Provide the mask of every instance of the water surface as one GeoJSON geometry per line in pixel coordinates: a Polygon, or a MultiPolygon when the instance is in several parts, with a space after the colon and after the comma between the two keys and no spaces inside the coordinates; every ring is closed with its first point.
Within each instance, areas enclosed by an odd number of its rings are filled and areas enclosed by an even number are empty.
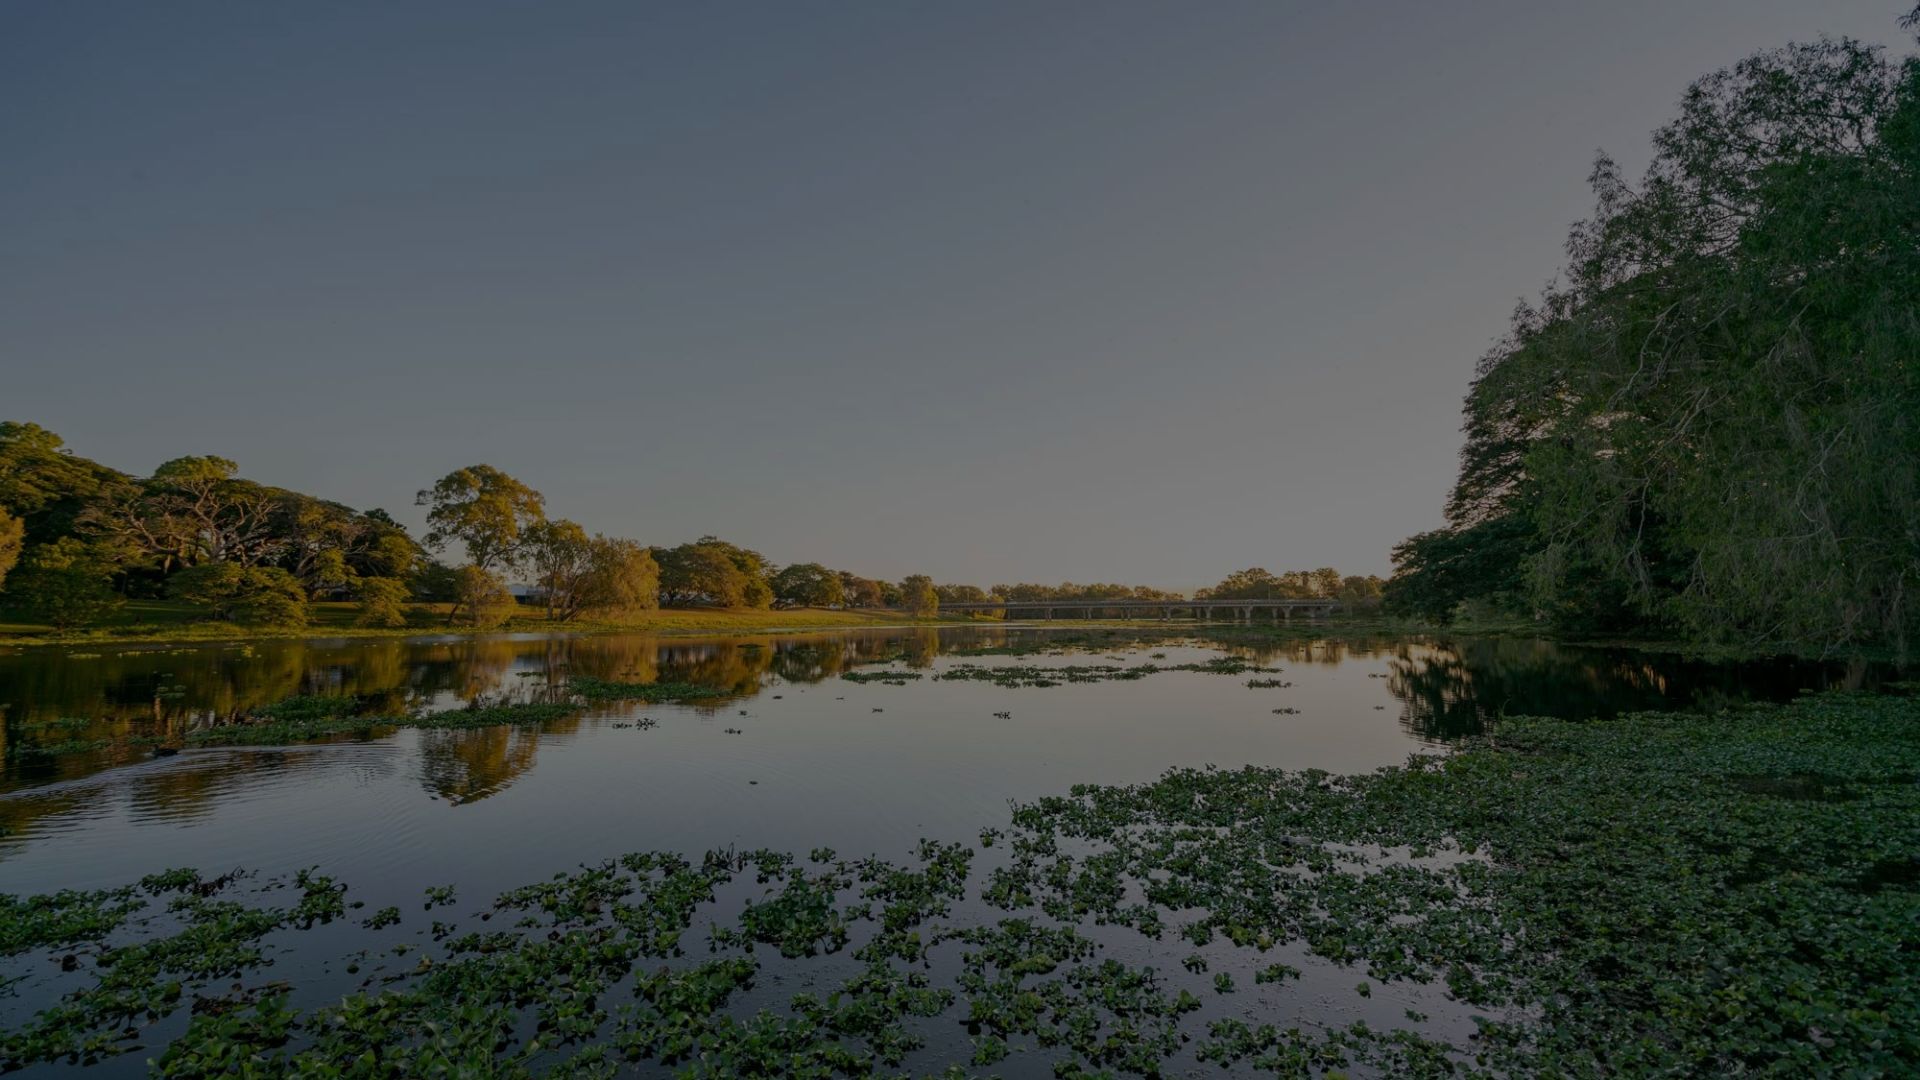
{"type": "Polygon", "coordinates": [[[962,627],[761,637],[519,636],[16,650],[0,657],[5,765],[0,784],[0,892],[111,885],[171,866],[280,870],[316,864],[351,881],[381,880],[402,887],[457,878],[482,891],[629,850],[763,847],[900,854],[921,838],[962,839],[1004,819],[1007,805],[1084,783],[1148,781],[1173,766],[1249,764],[1359,772],[1446,747],[1500,713],[1598,716],[1629,708],[1702,707],[1878,678],[1869,667],[1790,662],[1718,665],[1625,650],[1581,649],[1522,639],[1266,638],[1249,631],[1070,631],[962,627]],[[551,697],[573,674],[629,681],[688,681],[725,688],[727,696],[697,705],[612,704],[543,727],[401,732],[281,748],[190,748],[165,758],[137,748],[49,756],[36,747],[136,736],[171,740],[296,694],[351,694],[374,713],[551,697]],[[959,665],[1172,667],[1232,656],[1274,671],[1230,675],[1167,669],[1143,678],[1018,687],[939,678],[959,665]],[[849,681],[842,674],[891,670],[922,676],[896,685],[849,681]]]}

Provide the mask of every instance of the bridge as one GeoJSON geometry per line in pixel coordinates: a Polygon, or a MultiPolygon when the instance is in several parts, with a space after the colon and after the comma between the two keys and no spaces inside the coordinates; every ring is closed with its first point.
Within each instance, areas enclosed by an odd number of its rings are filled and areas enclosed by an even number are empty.
{"type": "Polygon", "coordinates": [[[1149,618],[1157,614],[1162,621],[1170,621],[1178,611],[1196,620],[1253,622],[1257,613],[1267,613],[1274,622],[1289,621],[1298,613],[1317,619],[1344,609],[1344,602],[1331,599],[1198,599],[1194,600],[1048,600],[1026,601],[1002,600],[942,603],[938,611],[943,614],[1000,612],[1010,620],[1018,614],[1028,618],[1054,619],[1062,613],[1080,613],[1080,618],[1095,619],[1098,611],[1125,620],[1135,618],[1137,613],[1149,618]]]}

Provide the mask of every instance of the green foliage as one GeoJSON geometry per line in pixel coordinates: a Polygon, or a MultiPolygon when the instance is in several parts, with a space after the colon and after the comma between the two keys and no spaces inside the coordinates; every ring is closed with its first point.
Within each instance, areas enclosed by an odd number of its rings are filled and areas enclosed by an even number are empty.
{"type": "Polygon", "coordinates": [[[623,682],[599,679],[586,676],[572,676],[567,685],[568,691],[588,701],[626,701],[671,702],[694,701],[725,696],[729,692],[724,688],[710,685],[684,682],[623,682]]]}
{"type": "Polygon", "coordinates": [[[543,592],[547,618],[551,620],[571,618],[579,610],[575,599],[579,583],[586,573],[588,565],[589,539],[583,528],[573,521],[561,519],[533,523],[526,528],[522,542],[523,562],[534,575],[534,580],[543,592]]]}
{"type": "Polygon", "coordinates": [[[198,746],[250,745],[255,746],[287,745],[341,735],[405,728],[434,730],[464,730],[491,727],[532,727],[578,714],[578,708],[568,702],[479,705],[427,713],[380,715],[359,712],[360,703],[351,697],[313,695],[291,698],[263,708],[238,722],[194,729],[187,736],[187,743],[198,746]]]}
{"type": "Polygon", "coordinates": [[[421,551],[404,530],[381,510],[359,513],[343,505],[291,492],[280,492],[271,525],[275,533],[283,538],[286,546],[278,561],[293,574],[317,597],[352,592],[359,577],[404,578],[421,559],[421,551]]]}
{"type": "Polygon", "coordinates": [[[768,608],[773,604],[774,590],[768,579],[770,566],[760,553],[709,536],[671,549],[655,549],[653,553],[659,567],[661,603],[672,605],[710,605],[722,607],[768,608]]]}
{"type": "MultiPolygon", "coordinates": [[[[995,585],[988,592],[990,597],[1024,603],[1051,600],[1074,602],[1106,600],[1186,600],[1184,594],[1161,590],[1146,586],[1131,586],[1117,583],[1083,584],[1065,582],[1058,585],[1028,583],[995,585]]],[[[957,603],[961,598],[957,591],[953,597],[957,603]]]]}
{"type": "Polygon", "coordinates": [[[882,583],[841,570],[838,575],[842,584],[843,601],[848,608],[875,608],[885,606],[888,600],[882,583]]]}
{"type": "Polygon", "coordinates": [[[1194,913],[1180,933],[1197,942],[1219,937],[1256,950],[1302,940],[1320,957],[1363,967],[1370,981],[1444,982],[1456,999],[1503,1017],[1480,1027],[1477,1060],[1503,1075],[1674,1075],[1771,1069],[1799,1074],[1908,1072],[1920,1061],[1920,973],[1907,958],[1920,943],[1920,893],[1911,853],[1920,842],[1920,701],[1838,694],[1711,715],[1638,714],[1603,723],[1508,719],[1489,745],[1356,778],[1268,770],[1175,770],[1155,783],[1128,788],[1086,787],[1015,810],[1017,861],[999,875],[999,893],[1061,912],[1092,900],[1092,916],[1157,933],[1151,908],[1194,913]],[[1041,854],[1068,848],[1115,851],[1120,860],[1097,890],[1072,857],[1041,854]],[[1136,890],[1152,908],[1128,905],[1136,890]]]}
{"type": "Polygon", "coordinates": [[[926,575],[911,575],[899,583],[900,603],[908,612],[916,616],[927,616],[938,614],[940,599],[931,578],[926,575]]]}
{"type": "Polygon", "coordinates": [[[246,567],[230,562],[213,562],[187,568],[173,575],[168,582],[168,595],[203,608],[214,619],[264,627],[295,627],[305,625],[308,613],[305,588],[291,573],[278,567],[246,567]]]}
{"type": "Polygon", "coordinates": [[[838,607],[846,602],[846,588],[841,575],[817,563],[796,563],[784,568],[771,579],[774,601],[784,607],[838,607]]]}
{"type": "Polygon", "coordinates": [[[1523,514],[1509,514],[1489,519],[1470,526],[1421,533],[1397,545],[1393,551],[1395,572],[1382,591],[1388,611],[1441,623],[1450,622],[1461,603],[1476,599],[1511,608],[1525,604],[1527,584],[1523,568],[1539,546],[1530,520],[1523,514]]]}
{"type": "Polygon", "coordinates": [[[1762,51],[1689,87],[1677,119],[1654,133],[1654,162],[1635,186],[1605,157],[1594,168],[1595,215],[1572,232],[1565,283],[1517,313],[1510,335],[1484,359],[1467,399],[1466,444],[1446,530],[1462,545],[1493,544],[1483,558],[1431,534],[1411,540],[1403,577],[1438,571],[1440,580],[1405,584],[1410,609],[1433,610],[1494,574],[1489,569],[1522,547],[1526,602],[1564,627],[1672,627],[1690,636],[1756,645],[1902,643],[1920,629],[1920,536],[1911,525],[1920,518],[1920,368],[1920,229],[1920,61],[1890,62],[1875,49],[1845,38],[1762,51]]]}
{"type": "Polygon", "coordinates": [[[24,541],[24,522],[0,509],[0,587],[3,587],[7,575],[19,561],[24,541]]]}
{"type": "Polygon", "coordinates": [[[428,508],[426,546],[438,551],[455,542],[464,545],[470,564],[484,572],[515,566],[522,553],[523,533],[546,519],[542,494],[504,472],[488,465],[474,465],[454,471],[417,494],[416,503],[428,508]]]}
{"type": "Polygon", "coordinates": [[[72,454],[58,435],[30,422],[0,421],[0,510],[24,521],[26,543],[44,544],[72,534],[79,513],[106,488],[129,480],[121,473],[72,454]]]}
{"type": "Polygon", "coordinates": [[[493,629],[505,624],[511,617],[517,604],[506,584],[499,576],[476,565],[469,565],[456,571],[454,595],[455,605],[449,619],[477,629],[493,629]]]}
{"type": "Polygon", "coordinates": [[[604,618],[626,617],[658,608],[659,569],[649,549],[633,541],[597,535],[590,537],[575,523],[562,520],[533,525],[527,532],[528,563],[543,594],[549,620],[567,621],[588,613],[604,618]]]}
{"type": "MultiPolygon", "coordinates": [[[[1920,1064],[1920,901],[1920,698],[1830,694],[1706,715],[1643,713],[1600,722],[1509,719],[1481,744],[1359,777],[1263,768],[1173,770],[1145,785],[1081,787],[1013,809],[1010,829],[989,831],[1005,856],[977,878],[968,845],[924,842],[906,862],[770,852],[632,853],[499,894],[474,933],[439,927],[432,945],[407,933],[397,908],[379,909],[355,925],[347,972],[397,938],[418,954],[343,993],[274,981],[326,969],[324,953],[281,965],[292,937],[347,915],[346,886],[312,870],[257,887],[174,869],[120,889],[0,898],[0,958],[26,1001],[0,1033],[0,1068],[103,1061],[149,1041],[158,1075],[506,1075],[688,1070],[697,1075],[923,1075],[959,1056],[986,1067],[1019,1052],[1024,1070],[1061,1075],[1183,1075],[1197,1064],[1296,1075],[1911,1075],[1920,1064]],[[1359,998],[1417,995],[1458,1004],[1451,1024],[1397,1028],[1262,1021],[1302,969],[1271,958],[1276,950],[1359,998]],[[965,1025],[973,1040],[927,1062],[922,1032],[965,1025]],[[1119,960],[1144,953],[1172,956],[1163,968],[1119,960]],[[973,893],[1011,915],[961,905],[973,893]]],[[[274,707],[272,724],[349,722],[351,698],[297,698],[274,707]]],[[[538,706],[517,706],[515,722],[486,707],[419,718],[431,724],[538,722],[538,706]]],[[[451,883],[427,890],[425,908],[458,907],[451,883]]]]}
{"type": "Polygon", "coordinates": [[[389,577],[363,577],[355,580],[354,586],[359,602],[359,611],[356,621],[359,625],[390,628],[406,626],[408,620],[406,605],[410,592],[406,583],[399,578],[389,577]]]}
{"type": "Polygon", "coordinates": [[[61,630],[99,620],[120,606],[123,601],[111,590],[113,568],[102,560],[96,548],[71,536],[29,549],[22,564],[7,581],[7,596],[61,630]]]}
{"type": "Polygon", "coordinates": [[[1258,599],[1336,599],[1353,606],[1370,606],[1381,599],[1383,582],[1377,576],[1343,575],[1333,568],[1325,567],[1310,571],[1291,571],[1276,575],[1262,568],[1255,567],[1233,573],[1216,585],[1196,592],[1195,599],[1212,600],[1258,599]]]}
{"type": "Polygon", "coordinates": [[[972,585],[945,584],[936,586],[935,590],[939,603],[943,605],[985,602],[991,601],[995,598],[985,590],[972,585]]]}
{"type": "Polygon", "coordinates": [[[656,610],[658,606],[660,571],[650,549],[632,540],[595,535],[589,546],[587,572],[575,595],[583,611],[600,618],[622,618],[656,610]]]}
{"type": "Polygon", "coordinates": [[[288,552],[292,541],[274,524],[287,494],[238,477],[234,461],[214,456],[187,456],[164,462],[146,482],[114,485],[82,515],[81,524],[156,562],[163,572],[207,562],[229,562],[250,568],[275,562],[288,552]]]}

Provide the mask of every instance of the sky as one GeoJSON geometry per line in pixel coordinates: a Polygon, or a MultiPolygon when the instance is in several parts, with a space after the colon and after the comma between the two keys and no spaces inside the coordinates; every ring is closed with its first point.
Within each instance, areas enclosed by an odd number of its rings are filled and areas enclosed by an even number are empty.
{"type": "Polygon", "coordinates": [[[412,495],[454,467],[489,462],[544,492],[550,514],[657,545],[717,534],[785,562],[812,561],[892,580],[915,572],[958,583],[1111,581],[1193,589],[1246,566],[1386,574],[1393,543],[1439,524],[1459,445],[1459,404],[1478,358],[1558,268],[1566,229],[1591,207],[1585,179],[1602,148],[1637,173],[1688,81],[1757,49],[1828,32],[1904,47],[1898,0],[1395,3],[821,3],[26,3],[0,6],[0,416],[51,427],[77,452],[140,475],[183,453],[233,457],[246,477],[419,521],[412,495]]]}

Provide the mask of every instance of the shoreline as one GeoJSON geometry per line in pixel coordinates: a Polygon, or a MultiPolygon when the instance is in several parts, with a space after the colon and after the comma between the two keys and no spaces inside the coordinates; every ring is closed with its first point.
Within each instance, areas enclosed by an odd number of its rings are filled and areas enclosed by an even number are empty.
{"type": "Polygon", "coordinates": [[[88,628],[60,633],[0,634],[0,653],[82,646],[241,644],[268,641],[324,642],[427,639],[468,640],[515,636],[597,636],[623,634],[680,637],[973,627],[1030,630],[1050,629],[1205,630],[1269,639],[1311,637],[1324,634],[1515,638],[1537,639],[1572,648],[1614,649],[1673,654],[1706,661],[1727,662],[1778,659],[1907,663],[1893,648],[1875,647],[1842,652],[1785,645],[1766,647],[1660,638],[1560,636],[1545,628],[1510,620],[1487,622],[1463,621],[1445,625],[1383,615],[1343,616],[1281,623],[1142,619],[999,620],[944,616],[916,617],[897,612],[826,609],[694,609],[663,609],[632,622],[551,622],[535,617],[511,620],[501,627],[483,629],[431,623],[389,628],[321,624],[295,628],[250,628],[228,623],[190,622],[88,628]]]}

